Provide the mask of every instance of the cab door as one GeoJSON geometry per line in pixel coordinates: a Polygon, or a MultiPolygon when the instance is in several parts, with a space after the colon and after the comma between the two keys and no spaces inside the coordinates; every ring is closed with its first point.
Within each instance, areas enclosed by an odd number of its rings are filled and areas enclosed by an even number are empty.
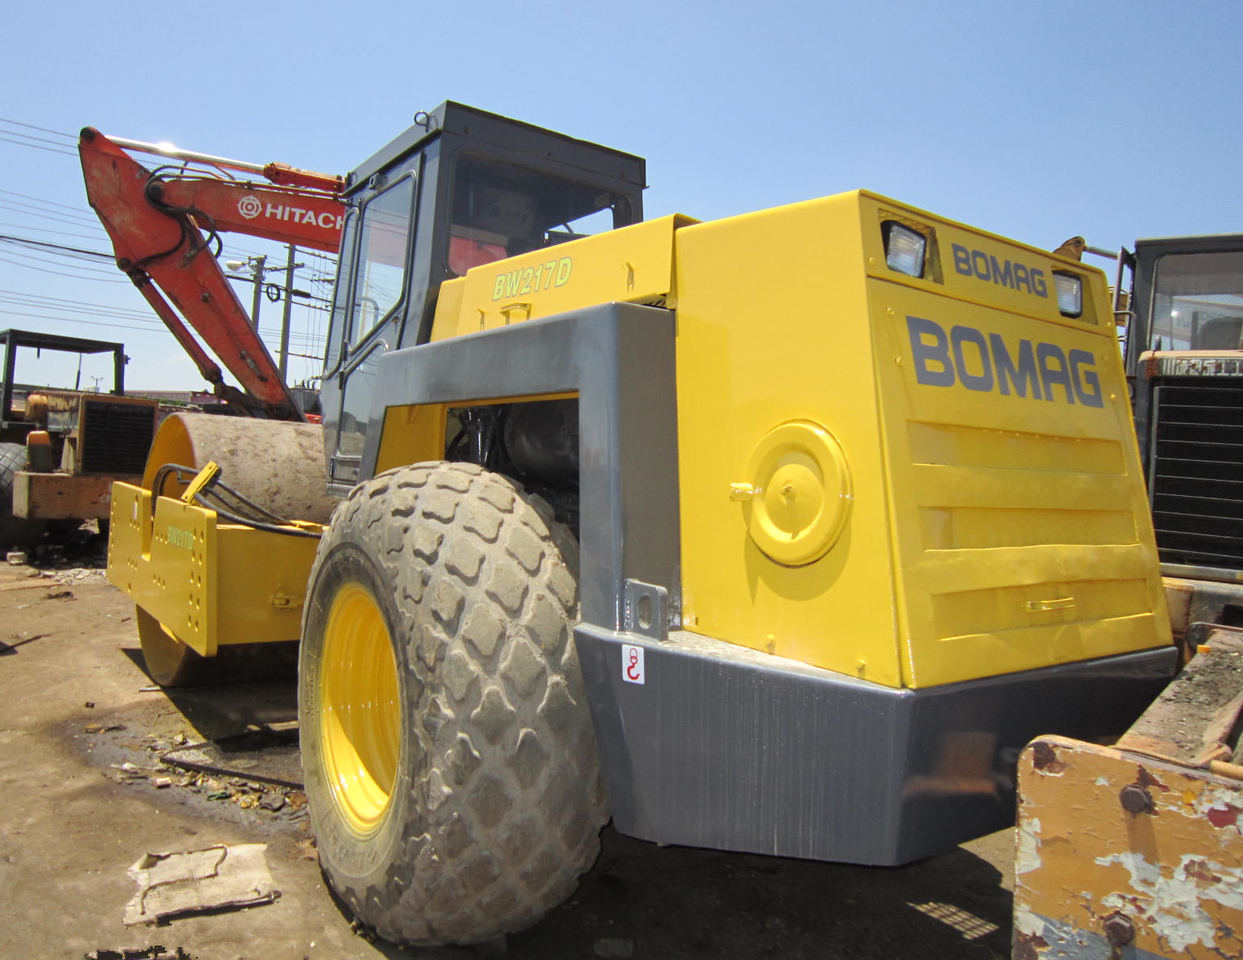
{"type": "Polygon", "coordinates": [[[414,171],[406,171],[370,190],[346,219],[341,250],[342,261],[334,302],[322,390],[329,480],[335,486],[352,486],[358,482],[365,437],[379,360],[387,351],[397,348],[409,293],[409,280],[418,180],[414,171]]]}

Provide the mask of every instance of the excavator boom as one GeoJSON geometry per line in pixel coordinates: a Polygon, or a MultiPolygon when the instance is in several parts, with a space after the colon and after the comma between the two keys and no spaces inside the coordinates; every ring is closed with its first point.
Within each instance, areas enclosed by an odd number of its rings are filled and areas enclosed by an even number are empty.
{"type": "Polygon", "coordinates": [[[88,198],[111,238],[119,268],[129,276],[220,396],[254,415],[285,420],[304,420],[274,361],[216,260],[210,246],[220,232],[235,232],[330,252],[338,250],[345,207],[339,196],[341,179],[277,164],[263,166],[164,149],[134,141],[110,139],[91,127],[81,131],[79,150],[88,198]],[[158,153],[180,161],[179,166],[150,170],[133,159],[128,150],[158,153]],[[261,173],[277,185],[228,178],[202,170],[203,164],[219,171],[230,169],[261,173]],[[220,367],[210,358],[187,324],[238,381],[244,393],[226,384],[220,367]]]}

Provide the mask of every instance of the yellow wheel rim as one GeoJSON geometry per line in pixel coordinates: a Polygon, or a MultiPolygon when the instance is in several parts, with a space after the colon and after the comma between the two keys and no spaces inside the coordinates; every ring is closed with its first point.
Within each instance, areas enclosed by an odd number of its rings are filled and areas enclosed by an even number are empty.
{"type": "Polygon", "coordinates": [[[321,675],[320,731],[329,783],[334,797],[347,822],[361,835],[375,831],[388,809],[394,786],[400,749],[400,705],[396,665],[387,626],[372,593],[357,582],[348,582],[335,594],[327,617],[321,675]]]}

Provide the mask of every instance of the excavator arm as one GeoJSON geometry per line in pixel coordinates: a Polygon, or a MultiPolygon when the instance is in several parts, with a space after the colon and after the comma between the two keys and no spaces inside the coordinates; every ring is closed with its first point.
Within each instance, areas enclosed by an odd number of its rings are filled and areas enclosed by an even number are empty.
{"type": "Polygon", "coordinates": [[[342,179],[278,164],[254,165],[205,155],[165,151],[161,147],[107,137],[88,126],[80,135],[79,150],[88,198],[112,240],[117,261],[196,364],[218,395],[255,416],[287,420],[304,419],[269,353],[217,262],[219,232],[236,232],[331,252],[338,250],[345,207],[339,196],[342,179]],[[131,157],[130,150],[167,155],[180,161],[177,165],[149,170],[131,157]],[[262,175],[275,185],[222,177],[218,171],[231,169],[262,175]],[[224,382],[223,372],[189,328],[193,329],[242,387],[240,391],[224,382]],[[187,160],[211,169],[189,169],[187,160]]]}

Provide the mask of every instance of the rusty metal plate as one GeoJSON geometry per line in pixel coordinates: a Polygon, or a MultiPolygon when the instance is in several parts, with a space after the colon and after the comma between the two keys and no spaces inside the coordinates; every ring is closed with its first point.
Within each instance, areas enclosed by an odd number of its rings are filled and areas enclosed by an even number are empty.
{"type": "Polygon", "coordinates": [[[111,484],[115,478],[110,476],[72,476],[61,473],[38,473],[19,471],[14,475],[13,496],[13,512],[16,516],[46,519],[105,519],[109,517],[111,498],[111,484]]]}
{"type": "Polygon", "coordinates": [[[1015,881],[1014,960],[1102,958],[1170,958],[1237,957],[1243,954],[1243,783],[1199,769],[1056,736],[1035,740],[1020,758],[1020,798],[1015,881]]]}

